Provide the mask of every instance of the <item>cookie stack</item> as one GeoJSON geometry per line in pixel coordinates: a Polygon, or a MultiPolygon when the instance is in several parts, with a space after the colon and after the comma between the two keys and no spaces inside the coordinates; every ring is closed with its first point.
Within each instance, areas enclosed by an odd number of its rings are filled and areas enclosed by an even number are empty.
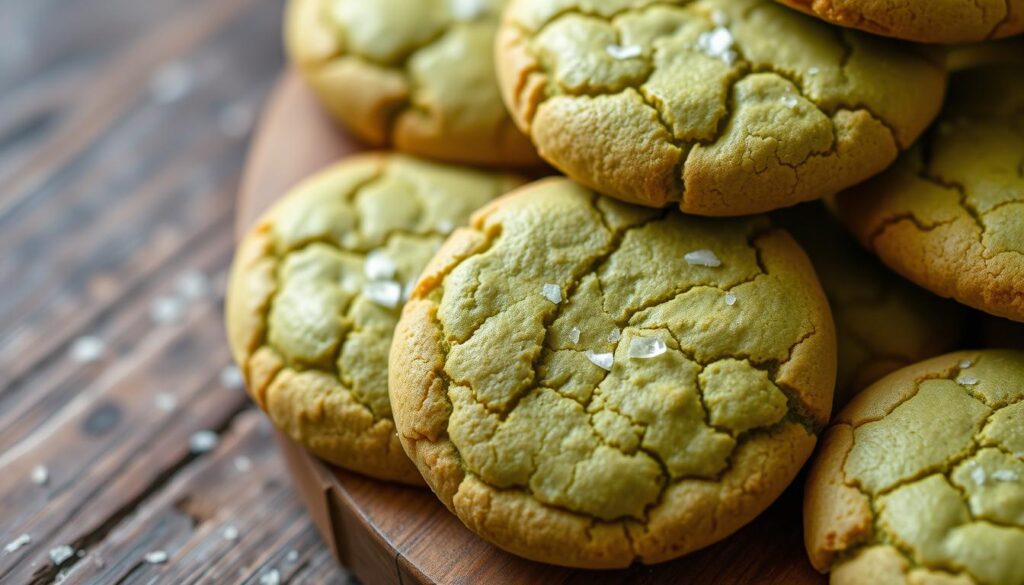
{"type": "Polygon", "coordinates": [[[1024,584],[1024,353],[995,348],[946,353],[977,344],[975,310],[1024,323],[1024,47],[1008,44],[951,48],[910,43],[980,41],[1024,32],[1024,0],[779,0],[290,0],[285,29],[290,58],[340,126],[380,151],[343,160],[292,190],[253,227],[237,251],[227,299],[228,338],[253,398],[280,429],[325,461],[379,479],[428,486],[469,529],[503,549],[530,559],[572,567],[609,568],[670,560],[722,539],[755,518],[793,482],[823,436],[806,482],[804,527],[809,558],[836,583],[1024,584]],[[527,181],[543,174],[542,160],[564,175],[527,181]]]}

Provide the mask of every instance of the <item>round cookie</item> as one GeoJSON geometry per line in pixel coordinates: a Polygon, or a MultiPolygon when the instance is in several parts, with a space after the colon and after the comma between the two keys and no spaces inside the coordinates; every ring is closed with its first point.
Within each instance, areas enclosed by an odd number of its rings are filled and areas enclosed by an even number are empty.
{"type": "Polygon", "coordinates": [[[454,226],[466,223],[472,211],[520,181],[508,176],[424,162],[400,155],[372,154],[346,159],[300,184],[261,218],[240,244],[232,268],[226,300],[227,331],[233,354],[245,377],[250,394],[277,427],[318,456],[337,465],[378,478],[422,485],[422,479],[405,455],[395,433],[387,387],[387,360],[391,337],[404,299],[413,281],[454,226]]]}
{"type": "Polygon", "coordinates": [[[891,169],[879,177],[838,195],[835,208],[864,246],[874,251],[888,266],[926,289],[998,316],[1024,322],[1024,67],[998,67],[959,72],[955,76],[949,101],[939,123],[891,169]]]}
{"type": "Polygon", "coordinates": [[[1024,0],[777,0],[781,3],[816,16],[832,23],[877,34],[925,43],[964,43],[1004,37],[1024,32],[1024,0]]]}
{"type": "Polygon", "coordinates": [[[498,35],[498,68],[503,96],[519,126],[531,137],[542,157],[574,179],[601,192],[626,201],[656,207],[677,205],[687,213],[712,216],[736,216],[766,211],[831,194],[882,171],[916,139],[939,111],[947,76],[939,55],[927,56],[919,48],[831,26],[766,0],[722,0],[676,1],[511,0],[498,35]]]}
{"type": "Polygon", "coordinates": [[[904,368],[880,380],[853,399],[826,432],[808,478],[804,510],[806,547],[814,567],[832,573],[832,585],[968,585],[1020,585],[1024,579],[1024,438],[1024,352],[1006,350],[985,350],[953,353],[904,368]]]}
{"type": "Polygon", "coordinates": [[[522,166],[539,164],[539,159],[529,140],[516,129],[501,101],[494,72],[493,53],[494,37],[504,0],[289,0],[285,24],[285,40],[289,55],[328,111],[358,136],[375,147],[392,146],[398,150],[447,161],[487,165],[522,166]]]}
{"type": "Polygon", "coordinates": [[[757,515],[782,492],[814,448],[816,430],[828,420],[835,374],[835,336],[827,304],[805,255],[786,232],[772,227],[764,216],[737,220],[710,220],[628,205],[600,196],[562,177],[533,183],[475,213],[469,229],[457,230],[427,266],[402,314],[391,350],[390,388],[395,420],[404,447],[438,497],[474,532],[505,550],[538,561],[574,567],[602,568],[666,561],[726,537],[757,515]]]}
{"type": "Polygon", "coordinates": [[[836,327],[838,346],[838,372],[833,410],[841,409],[857,392],[894,370],[955,349],[964,332],[967,311],[962,306],[929,293],[891,272],[874,257],[862,249],[837,220],[820,203],[814,202],[778,212],[773,217],[794,236],[808,254],[829,300],[836,327]]]}

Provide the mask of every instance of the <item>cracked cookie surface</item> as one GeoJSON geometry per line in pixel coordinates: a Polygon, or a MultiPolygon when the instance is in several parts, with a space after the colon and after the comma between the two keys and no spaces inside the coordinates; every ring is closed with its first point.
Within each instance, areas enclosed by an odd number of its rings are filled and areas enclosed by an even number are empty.
{"type": "Polygon", "coordinates": [[[542,157],[574,179],[601,192],[626,201],[654,207],[677,205],[687,213],[715,216],[736,216],[771,210],[831,194],[881,172],[920,134],[939,110],[946,84],[946,72],[917,49],[897,42],[833,27],[766,0],[621,0],[601,2],[590,0],[511,0],[498,33],[497,61],[503,96],[518,125],[531,137],[542,157]]]}
{"type": "Polygon", "coordinates": [[[668,560],[724,538],[757,515],[789,484],[814,447],[816,431],[829,417],[835,370],[835,337],[827,305],[808,260],[790,236],[761,217],[732,220],[687,217],[675,211],[632,206],[599,195],[565,178],[537,181],[475,213],[470,228],[456,231],[426,268],[401,316],[391,353],[390,388],[395,419],[403,445],[437,495],[473,531],[508,551],[539,561],[577,567],[615,567],[668,560]]]}
{"type": "Polygon", "coordinates": [[[834,408],[837,412],[859,391],[892,371],[953,350],[964,331],[967,311],[964,307],[925,291],[893,273],[867,252],[846,231],[836,218],[819,203],[813,202],[778,212],[772,216],[794,236],[808,254],[829,300],[837,331],[838,369],[834,408]]]}
{"type": "Polygon", "coordinates": [[[998,316],[1024,322],[1024,67],[1010,66],[978,69],[955,74],[948,103],[937,125],[887,173],[836,196],[838,213],[864,245],[875,252],[890,267],[926,289],[998,316]]]}
{"type": "Polygon", "coordinates": [[[493,64],[494,37],[504,0],[289,0],[284,34],[289,55],[325,107],[344,125],[375,147],[390,146],[405,152],[453,162],[507,166],[533,166],[540,160],[528,139],[515,127],[501,101],[493,64]]]}
{"type": "Polygon", "coordinates": [[[343,467],[382,479],[422,485],[422,479],[403,451],[395,433],[387,387],[387,360],[391,338],[404,299],[420,272],[451,229],[468,221],[471,212],[521,181],[509,176],[426,162],[400,155],[374,154],[349,158],[304,181],[264,215],[241,242],[233,264],[227,295],[227,330],[234,357],[243,372],[250,395],[278,427],[318,456],[343,467]]]}
{"type": "Polygon", "coordinates": [[[1024,434],[1024,353],[1005,349],[951,353],[899,370],[866,389],[843,410],[824,435],[809,476],[805,497],[805,540],[811,561],[820,571],[832,571],[832,584],[945,584],[1018,585],[1024,581],[1024,434]]]}
{"type": "Polygon", "coordinates": [[[1024,0],[777,0],[781,3],[836,24],[901,39],[927,43],[964,43],[1004,37],[1024,32],[1024,0]]]}

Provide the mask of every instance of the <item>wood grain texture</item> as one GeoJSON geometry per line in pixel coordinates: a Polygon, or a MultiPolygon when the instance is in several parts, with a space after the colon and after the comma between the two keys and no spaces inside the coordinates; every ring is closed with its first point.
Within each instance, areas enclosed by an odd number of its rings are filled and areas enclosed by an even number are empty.
{"type": "Polygon", "coordinates": [[[274,569],[285,583],[344,583],[350,575],[335,562],[295,494],[266,424],[239,388],[220,380],[229,359],[222,326],[223,286],[234,243],[235,196],[248,146],[248,130],[283,63],[279,38],[281,0],[0,0],[0,365],[0,583],[210,583],[255,582],[274,569]],[[154,309],[177,293],[184,274],[207,278],[211,290],[183,306],[173,319],[153,319],[154,309]],[[97,360],[86,364],[70,357],[76,341],[88,335],[102,341],[106,349],[97,360]],[[215,450],[190,452],[189,438],[199,430],[213,430],[221,441],[215,450]],[[49,549],[66,544],[81,552],[57,565],[50,560],[49,549]],[[42,464],[49,473],[45,486],[31,481],[32,470],[42,464]],[[23,533],[32,541],[12,553],[2,548],[23,533]],[[164,564],[147,564],[144,554],[160,550],[169,556],[164,564]],[[239,530],[237,540],[224,538],[228,525],[239,530]]]}
{"type": "MultiPolygon", "coordinates": [[[[326,466],[279,434],[278,439],[299,490],[324,537],[342,561],[365,583],[496,583],[630,583],[653,584],[704,583],[806,585],[825,583],[825,578],[812,569],[803,551],[800,508],[802,477],[761,517],[725,541],[683,558],[661,565],[603,572],[573,570],[527,561],[504,552],[475,537],[428,491],[379,482],[326,466]]],[[[355,145],[339,132],[327,131],[319,112],[305,110],[315,107],[303,85],[291,72],[281,79],[264,117],[240,193],[241,225],[248,225],[260,211],[281,195],[282,186],[290,185],[324,165],[330,158],[355,151],[355,145]],[[288,151],[297,145],[308,152],[304,156],[288,151]]]]}

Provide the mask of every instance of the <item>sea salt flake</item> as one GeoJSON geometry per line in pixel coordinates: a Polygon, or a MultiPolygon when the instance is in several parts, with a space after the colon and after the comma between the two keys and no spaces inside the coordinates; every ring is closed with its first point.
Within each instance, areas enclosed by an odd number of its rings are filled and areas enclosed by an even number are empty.
{"type": "Polygon", "coordinates": [[[36,465],[31,472],[31,480],[38,485],[47,485],[49,478],[49,473],[47,467],[43,465],[36,465]]]}
{"type": "Polygon", "coordinates": [[[455,223],[448,219],[441,219],[437,224],[437,231],[444,234],[450,234],[455,228],[455,223]]]}
{"type": "Polygon", "coordinates": [[[31,543],[31,538],[29,534],[24,533],[19,536],[4,546],[4,553],[12,553],[31,543]]]}
{"type": "Polygon", "coordinates": [[[610,44],[606,46],[606,52],[615,59],[620,60],[630,59],[639,57],[642,55],[643,51],[642,47],[637,45],[630,45],[622,46],[615,44],[610,44]]]}
{"type": "Polygon", "coordinates": [[[88,335],[77,338],[73,343],[69,351],[70,356],[72,360],[81,363],[91,363],[100,359],[106,351],[105,343],[98,337],[88,335]]]}
{"type": "Polygon", "coordinates": [[[260,576],[259,581],[260,585],[279,585],[280,581],[280,572],[276,569],[271,569],[266,572],[260,576]]]}
{"type": "Polygon", "coordinates": [[[366,283],[363,285],[363,295],[376,304],[388,308],[393,308],[397,307],[401,300],[402,294],[402,285],[394,281],[375,281],[366,283]]]}
{"type": "Polygon", "coordinates": [[[228,541],[236,541],[239,536],[239,531],[237,527],[233,525],[228,525],[223,529],[222,534],[223,538],[228,541]]]}
{"type": "Polygon", "coordinates": [[[177,399],[172,393],[162,392],[155,396],[155,403],[158,409],[167,412],[173,411],[177,405],[177,399]]]}
{"type": "Polygon", "coordinates": [[[732,306],[736,304],[737,298],[735,294],[729,292],[724,295],[724,301],[727,306],[732,306]]]}
{"type": "Polygon", "coordinates": [[[808,74],[812,76],[816,76],[820,73],[820,69],[817,67],[810,67],[807,71],[808,74]]]}
{"type": "Polygon", "coordinates": [[[973,366],[973,362],[969,359],[964,359],[959,362],[959,368],[964,369],[970,368],[973,366]]]}
{"type": "Polygon", "coordinates": [[[219,383],[225,388],[233,390],[239,390],[243,389],[245,385],[245,381],[241,371],[235,364],[229,364],[223,368],[219,374],[219,383]]]}
{"type": "Polygon", "coordinates": [[[580,339],[581,330],[577,327],[573,327],[569,333],[569,338],[572,343],[577,345],[580,339]]]}
{"type": "Polygon", "coordinates": [[[237,472],[243,473],[247,472],[251,469],[252,465],[250,457],[245,456],[238,456],[234,458],[233,464],[237,472]]]}
{"type": "Polygon", "coordinates": [[[614,358],[613,353],[596,353],[592,350],[586,350],[585,355],[590,362],[603,369],[610,371],[612,367],[614,358]]]}
{"type": "Polygon", "coordinates": [[[687,253],[684,257],[685,261],[690,265],[694,266],[713,267],[718,267],[722,265],[720,260],[713,251],[706,249],[701,249],[687,253]]]}
{"type": "Polygon", "coordinates": [[[190,301],[198,300],[208,295],[211,287],[208,277],[201,270],[189,270],[179,276],[176,282],[175,287],[177,294],[184,299],[190,301]]]}
{"type": "Polygon", "coordinates": [[[1019,476],[1015,471],[1006,469],[1001,469],[993,472],[990,477],[995,481],[1006,482],[1015,482],[1019,480],[1019,476]]]}
{"type": "Polygon", "coordinates": [[[562,295],[560,287],[555,284],[544,284],[542,287],[541,294],[550,302],[557,305],[562,301],[562,295]]]}
{"type": "Polygon", "coordinates": [[[608,341],[613,343],[618,342],[621,338],[621,330],[616,326],[609,334],[607,338],[608,341]]]}
{"type": "Polygon", "coordinates": [[[482,0],[450,0],[449,7],[452,15],[455,20],[462,21],[471,21],[476,20],[483,16],[487,11],[487,4],[482,0]]]}
{"type": "Polygon", "coordinates": [[[165,551],[161,550],[156,550],[147,553],[144,555],[144,559],[147,563],[152,564],[160,564],[165,563],[168,559],[168,555],[165,551]]]}
{"type": "Polygon", "coordinates": [[[794,96],[790,95],[785,95],[780,98],[780,100],[787,108],[796,109],[799,103],[798,99],[794,96]]]}
{"type": "Polygon", "coordinates": [[[976,484],[980,486],[985,485],[987,481],[987,477],[985,471],[982,467],[976,467],[971,471],[970,475],[972,479],[976,484]]]}
{"type": "Polygon", "coordinates": [[[653,358],[665,353],[668,350],[666,345],[661,339],[650,337],[635,337],[631,340],[628,352],[628,357],[636,359],[648,359],[653,358]]]}
{"type": "Polygon", "coordinates": [[[50,549],[48,553],[50,559],[54,565],[60,565],[75,555],[75,551],[70,545],[61,545],[50,549]]]}
{"type": "Polygon", "coordinates": [[[214,450],[219,442],[219,437],[215,432],[208,430],[201,430],[192,434],[189,439],[189,445],[191,453],[198,454],[205,453],[214,450]]]}
{"type": "Polygon", "coordinates": [[[372,251],[367,254],[364,264],[364,272],[367,278],[374,280],[390,280],[394,278],[397,269],[395,263],[384,250],[377,249],[372,251]]]}
{"type": "Polygon", "coordinates": [[[180,321],[184,315],[186,310],[185,302],[177,297],[171,296],[162,296],[157,298],[150,304],[149,315],[152,321],[157,324],[172,324],[180,321]]]}
{"type": "Polygon", "coordinates": [[[175,61],[163,65],[153,73],[149,82],[149,91],[154,101],[161,104],[168,104],[179,100],[187,95],[191,90],[194,84],[194,75],[191,68],[184,63],[175,61]]]}
{"type": "Polygon", "coordinates": [[[697,43],[697,47],[707,55],[721,60],[731,66],[737,58],[737,53],[732,49],[734,40],[730,31],[723,26],[716,26],[713,30],[702,33],[698,38],[697,43]]]}
{"type": "Polygon", "coordinates": [[[975,385],[979,383],[979,379],[977,377],[970,375],[961,375],[956,381],[958,384],[971,386],[975,385]]]}
{"type": "Polygon", "coordinates": [[[723,27],[728,23],[728,19],[724,12],[720,10],[716,9],[712,10],[710,15],[712,21],[716,26],[723,27]]]}
{"type": "Polygon", "coordinates": [[[293,563],[298,560],[299,556],[298,552],[296,550],[292,550],[287,553],[285,558],[286,562],[293,563]]]}

